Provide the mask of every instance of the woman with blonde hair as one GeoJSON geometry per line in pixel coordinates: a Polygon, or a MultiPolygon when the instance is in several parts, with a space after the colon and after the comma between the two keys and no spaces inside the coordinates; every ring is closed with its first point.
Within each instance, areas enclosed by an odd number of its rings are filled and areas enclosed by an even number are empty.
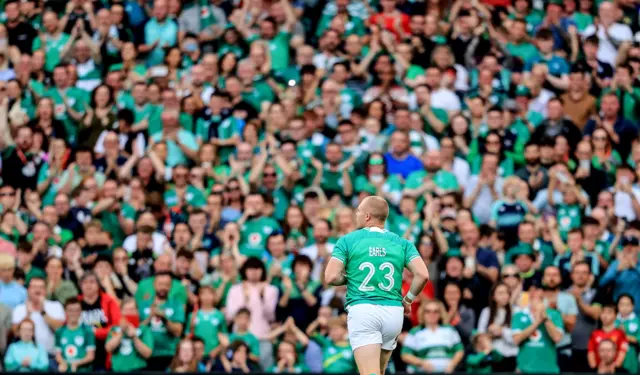
{"type": "Polygon", "coordinates": [[[461,341],[460,336],[454,327],[445,324],[446,318],[445,308],[442,303],[436,300],[425,302],[421,307],[419,317],[421,325],[410,330],[404,340],[401,355],[403,361],[408,364],[408,372],[425,372],[429,373],[440,372],[452,373],[458,365],[464,356],[464,348],[461,341]],[[437,351],[446,355],[435,358],[429,356],[430,352],[434,353],[437,351]]]}
{"type": "Polygon", "coordinates": [[[345,206],[338,209],[335,214],[334,221],[334,226],[335,230],[334,237],[338,238],[350,233],[357,229],[355,225],[355,213],[353,209],[345,206]]]}

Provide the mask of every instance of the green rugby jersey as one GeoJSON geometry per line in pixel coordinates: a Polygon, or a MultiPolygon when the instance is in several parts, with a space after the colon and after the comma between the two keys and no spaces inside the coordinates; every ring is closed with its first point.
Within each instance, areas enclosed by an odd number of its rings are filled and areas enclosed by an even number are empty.
{"type": "Polygon", "coordinates": [[[396,306],[402,306],[402,276],[404,268],[415,258],[419,257],[419,253],[413,244],[394,233],[374,227],[360,229],[340,238],[336,244],[331,256],[343,262],[345,270],[347,283],[347,291],[346,306],[368,303],[377,305],[396,306]]]}

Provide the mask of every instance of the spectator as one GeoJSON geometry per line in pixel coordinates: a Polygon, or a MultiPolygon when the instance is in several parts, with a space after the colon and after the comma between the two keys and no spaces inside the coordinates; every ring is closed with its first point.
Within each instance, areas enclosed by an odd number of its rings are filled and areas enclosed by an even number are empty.
{"type": "Polygon", "coordinates": [[[198,372],[204,372],[205,370],[196,359],[193,341],[186,339],[181,341],[178,345],[176,353],[171,362],[167,370],[172,373],[180,373],[187,372],[191,373],[198,372]]]}
{"type": "Polygon", "coordinates": [[[616,327],[624,330],[629,345],[623,365],[623,368],[630,373],[637,371],[638,367],[638,358],[636,346],[638,339],[638,319],[633,311],[634,309],[634,301],[629,295],[621,295],[617,302],[618,314],[616,320],[616,327]]]}
{"type": "Polygon", "coordinates": [[[571,274],[572,284],[567,291],[574,296],[578,307],[578,314],[574,328],[571,334],[573,370],[589,371],[587,359],[587,345],[592,331],[596,330],[602,307],[604,293],[595,288],[590,284],[593,277],[591,272],[589,263],[583,261],[579,261],[573,265],[571,274]]]}
{"type": "Polygon", "coordinates": [[[49,367],[49,362],[47,358],[47,352],[45,348],[42,344],[36,344],[35,331],[36,331],[35,324],[31,319],[27,318],[18,323],[15,330],[19,340],[9,345],[7,352],[4,358],[4,366],[7,371],[46,371],[49,367]]]}
{"type": "Polygon", "coordinates": [[[95,358],[96,346],[95,336],[91,327],[85,325],[81,322],[82,304],[76,297],[71,297],[65,301],[65,309],[66,321],[64,325],[56,331],[56,361],[58,365],[58,371],[63,372],[72,371],[70,372],[85,371],[91,371],[93,362],[95,358]]]}
{"type": "MultiPolygon", "coordinates": [[[[8,342],[12,326],[11,323],[11,310],[5,306],[0,304],[0,356],[5,359],[5,354],[9,343],[8,342]]],[[[4,361],[0,361],[0,370],[3,370],[2,362],[4,361]]]]}
{"type": "Polygon", "coordinates": [[[450,283],[444,286],[443,298],[446,311],[446,318],[445,322],[451,326],[455,327],[464,343],[469,342],[473,330],[476,322],[474,311],[462,304],[462,291],[459,285],[454,283],[450,283]]]}
{"type": "Polygon", "coordinates": [[[172,299],[170,293],[172,278],[171,274],[167,272],[156,273],[153,284],[155,292],[155,297],[149,300],[144,300],[141,304],[137,306],[142,320],[142,325],[149,325],[153,338],[153,351],[148,363],[148,368],[157,371],[165,371],[169,366],[177,349],[183,329],[185,320],[185,307],[183,302],[176,298],[172,299]]]}
{"type": "Polygon", "coordinates": [[[309,258],[304,255],[298,255],[292,262],[292,277],[283,277],[281,294],[278,305],[286,316],[292,317],[297,323],[297,324],[304,331],[311,322],[311,317],[316,316],[319,305],[321,289],[321,284],[317,281],[311,279],[311,272],[313,264],[309,258]]]}
{"type": "Polygon", "coordinates": [[[20,322],[29,318],[34,330],[32,334],[35,339],[46,351],[52,357],[55,353],[55,331],[64,325],[65,317],[64,309],[60,302],[46,300],[46,284],[44,279],[37,277],[33,277],[29,282],[27,286],[27,298],[24,304],[19,305],[13,310],[12,317],[13,330],[17,335],[20,322]]]}
{"type": "MultiPolygon", "coordinates": [[[[507,284],[498,283],[492,289],[489,306],[483,309],[478,320],[478,333],[488,333],[491,344],[491,348],[497,352],[501,358],[496,360],[492,367],[493,371],[502,372],[513,371],[516,366],[516,358],[518,351],[517,346],[513,344],[510,325],[511,321],[512,309],[510,298],[510,292],[507,284]]],[[[483,352],[487,350],[486,345],[484,345],[482,350],[477,352],[483,352]]],[[[472,341],[476,342],[480,338],[474,337],[472,341]]]]}
{"type": "Polygon", "coordinates": [[[23,286],[16,282],[14,278],[15,266],[16,262],[14,257],[8,254],[1,253],[0,256],[0,303],[10,308],[14,308],[24,303],[27,297],[27,292],[23,286]]]}
{"type": "Polygon", "coordinates": [[[109,331],[105,345],[106,352],[112,354],[111,358],[112,370],[115,372],[123,372],[143,369],[147,367],[147,360],[151,357],[154,343],[151,328],[147,325],[141,325],[139,314],[134,300],[129,299],[122,302],[121,307],[121,319],[118,325],[113,325],[109,331]]]}
{"type": "Polygon", "coordinates": [[[612,365],[616,368],[622,367],[628,348],[628,343],[626,339],[624,331],[615,327],[616,307],[613,305],[604,305],[600,316],[601,328],[594,330],[589,341],[588,356],[588,362],[591,369],[599,368],[601,360],[599,356],[601,342],[605,340],[610,340],[615,343],[615,349],[614,362],[607,365],[612,365]]]}
{"type": "Polygon", "coordinates": [[[409,369],[420,370],[426,372],[444,372],[449,373],[453,372],[463,358],[464,354],[463,347],[458,332],[450,326],[443,324],[446,314],[444,306],[440,302],[431,301],[423,305],[420,315],[424,328],[417,327],[410,331],[403,343],[402,354],[403,361],[409,365],[409,369]],[[446,348],[446,355],[440,354],[441,348],[446,348]],[[426,339],[427,335],[433,339],[426,339]]]}
{"type": "Polygon", "coordinates": [[[227,327],[224,315],[221,311],[215,308],[216,294],[215,289],[209,286],[200,286],[198,296],[198,309],[187,316],[187,323],[186,332],[196,338],[202,339],[204,343],[206,356],[211,359],[217,358],[224,348],[220,344],[226,339],[222,336],[227,333],[227,327]]]}
{"type": "Polygon", "coordinates": [[[45,271],[47,274],[47,299],[59,302],[66,305],[66,301],[69,299],[77,296],[78,292],[73,282],[63,279],[63,264],[60,258],[50,257],[46,262],[45,271]]]}
{"type": "Polygon", "coordinates": [[[564,329],[561,315],[558,311],[544,306],[543,291],[534,287],[529,293],[529,304],[525,309],[518,311],[513,315],[511,324],[514,343],[520,347],[516,362],[518,370],[524,372],[536,372],[559,373],[556,345],[562,340],[564,329]]]}
{"type": "Polygon", "coordinates": [[[319,345],[322,350],[323,367],[323,371],[329,373],[338,373],[351,372],[356,370],[355,361],[352,354],[352,349],[347,339],[347,323],[341,317],[332,317],[326,323],[328,336],[324,336],[311,330],[311,337],[307,338],[301,343],[305,346],[308,344],[309,338],[319,345]],[[337,352],[341,354],[339,357],[336,357],[337,352]],[[330,358],[337,358],[331,362],[330,358]]]}
{"type": "Polygon", "coordinates": [[[81,294],[79,298],[81,302],[82,310],[82,315],[81,320],[84,325],[92,328],[95,335],[96,345],[96,355],[95,364],[96,368],[100,368],[105,365],[106,354],[104,350],[104,344],[108,333],[111,327],[120,321],[120,310],[118,307],[118,302],[110,295],[102,291],[96,274],[87,271],[80,280],[80,286],[81,294]]]}
{"type": "Polygon", "coordinates": [[[632,234],[633,230],[627,229],[624,236],[621,240],[621,244],[623,248],[619,255],[619,259],[614,260],[609,266],[607,270],[601,278],[600,283],[601,287],[613,286],[613,299],[616,300],[623,294],[628,294],[634,297],[640,297],[640,293],[637,292],[635,286],[637,281],[635,270],[638,266],[638,251],[640,244],[640,240],[632,234]]]}

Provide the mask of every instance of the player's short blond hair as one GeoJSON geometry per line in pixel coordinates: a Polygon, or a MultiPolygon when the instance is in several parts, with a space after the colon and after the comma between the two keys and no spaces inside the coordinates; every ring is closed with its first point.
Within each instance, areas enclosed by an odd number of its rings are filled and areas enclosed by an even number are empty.
{"type": "Polygon", "coordinates": [[[387,202],[384,198],[377,196],[369,196],[364,199],[362,203],[365,212],[369,213],[374,218],[382,222],[386,221],[388,217],[389,213],[389,206],[387,202]]]}

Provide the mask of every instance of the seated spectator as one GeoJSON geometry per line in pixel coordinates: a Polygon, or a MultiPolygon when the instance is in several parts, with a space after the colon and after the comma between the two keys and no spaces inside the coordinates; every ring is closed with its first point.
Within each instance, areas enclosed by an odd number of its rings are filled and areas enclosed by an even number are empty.
{"type": "Polygon", "coordinates": [[[250,362],[248,357],[249,355],[249,348],[247,344],[242,341],[235,341],[231,343],[228,352],[221,355],[221,362],[226,373],[250,373],[251,371],[250,362]]]}
{"type": "Polygon", "coordinates": [[[461,287],[455,283],[450,283],[445,285],[443,295],[443,299],[446,310],[446,318],[445,323],[455,327],[464,343],[469,342],[473,330],[475,326],[476,320],[474,311],[466,306],[463,302],[463,295],[461,287]]]}
{"type": "Polygon", "coordinates": [[[119,324],[112,326],[108,334],[105,346],[106,352],[111,354],[111,363],[113,372],[128,372],[145,369],[147,366],[147,361],[151,356],[154,344],[152,331],[148,325],[141,325],[139,314],[134,300],[128,299],[121,303],[121,319],[119,324]]]}
{"type": "Polygon", "coordinates": [[[224,315],[221,311],[215,308],[216,296],[216,291],[212,286],[204,285],[199,288],[198,297],[198,308],[189,314],[185,333],[199,339],[203,340],[205,347],[205,356],[210,359],[216,359],[223,350],[221,343],[224,339],[224,336],[227,332],[227,327],[224,315]]]}
{"type": "Polygon", "coordinates": [[[44,346],[35,342],[35,324],[31,319],[27,318],[17,324],[16,329],[18,340],[10,345],[7,350],[4,360],[4,367],[6,371],[16,371],[25,372],[44,371],[49,368],[49,361],[47,356],[47,352],[44,346]]]}
{"type": "Polygon", "coordinates": [[[468,373],[481,373],[492,372],[493,370],[502,359],[501,354],[494,349],[492,344],[491,335],[487,333],[479,333],[473,336],[472,341],[474,353],[468,355],[466,359],[467,369],[468,373]]]}
{"type": "Polygon", "coordinates": [[[327,322],[327,336],[322,335],[310,330],[311,336],[309,337],[305,336],[301,344],[306,347],[311,339],[322,348],[323,371],[329,373],[346,373],[356,371],[356,365],[352,353],[352,349],[347,337],[347,322],[341,317],[331,317],[327,322]],[[337,360],[330,360],[335,357],[337,360]],[[336,356],[339,352],[341,356],[336,356]]]}

